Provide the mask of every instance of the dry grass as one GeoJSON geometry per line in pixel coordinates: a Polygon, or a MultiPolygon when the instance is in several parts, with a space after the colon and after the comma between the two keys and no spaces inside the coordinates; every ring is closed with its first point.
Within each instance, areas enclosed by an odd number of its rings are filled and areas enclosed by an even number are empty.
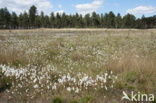
{"type": "MultiPolygon", "coordinates": [[[[21,88],[16,91],[23,94],[18,96],[17,93],[11,94],[5,91],[1,97],[7,98],[7,100],[10,95],[12,103],[19,101],[24,103],[25,101],[29,102],[33,101],[39,103],[58,103],[55,101],[62,101],[60,103],[125,103],[121,101],[122,91],[138,91],[144,93],[156,93],[156,30],[152,29],[147,30],[127,29],[121,30],[123,29],[37,29],[33,30],[0,30],[0,64],[4,64],[11,67],[20,68],[26,68],[29,70],[36,70],[37,73],[35,74],[39,79],[41,75],[51,75],[48,78],[52,83],[58,79],[62,74],[69,74],[74,77],[76,77],[78,73],[84,73],[88,76],[95,77],[100,74],[107,71],[112,71],[118,78],[115,83],[113,88],[107,91],[107,90],[100,88],[93,90],[96,88],[92,88],[85,90],[83,90],[79,93],[69,92],[61,86],[58,90],[54,91],[50,89],[47,89],[48,84],[44,82],[48,79],[47,78],[43,81],[46,86],[40,89],[32,89],[34,84],[31,79],[29,84],[26,80],[31,78],[31,75],[25,78],[22,82],[18,81],[15,86],[19,88],[18,84],[22,84],[33,90],[27,93],[25,92],[26,88],[21,88]],[[55,68],[56,70],[54,73],[48,70],[47,68],[55,68]],[[31,94],[31,96],[27,96],[27,94],[31,94]],[[31,67],[27,68],[28,64],[31,67]],[[41,93],[41,89],[44,89],[41,93]],[[33,99],[31,97],[33,93],[33,99]]],[[[65,86],[69,86],[71,84],[66,82],[65,86]]],[[[10,91],[14,91],[15,89],[11,87],[10,91]]]]}
{"type": "Polygon", "coordinates": [[[108,68],[109,68],[117,73],[120,79],[118,81],[117,86],[120,86],[117,88],[128,89],[133,90],[140,91],[148,93],[151,93],[156,90],[155,89],[156,83],[154,82],[156,77],[156,60],[148,57],[147,58],[137,57],[133,54],[129,53],[125,55],[118,61],[111,62],[108,66],[108,68]]]}

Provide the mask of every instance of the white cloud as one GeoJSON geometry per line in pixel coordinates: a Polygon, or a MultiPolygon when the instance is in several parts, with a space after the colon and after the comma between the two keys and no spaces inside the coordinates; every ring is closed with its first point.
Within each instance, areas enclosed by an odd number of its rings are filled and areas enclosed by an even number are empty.
{"type": "Polygon", "coordinates": [[[82,4],[77,4],[75,7],[80,14],[85,14],[93,12],[97,10],[102,6],[103,2],[103,0],[94,0],[90,3],[82,4]]]}
{"type": "Polygon", "coordinates": [[[149,14],[156,13],[156,7],[152,6],[138,6],[138,7],[131,9],[127,10],[127,13],[136,14],[149,14]]]}
{"type": "Polygon", "coordinates": [[[50,11],[52,7],[52,5],[49,0],[1,0],[0,4],[0,8],[7,7],[10,11],[14,11],[18,13],[19,14],[21,12],[26,11],[31,7],[29,6],[35,5],[40,13],[40,11],[44,11],[46,13],[50,13],[50,11]]]}

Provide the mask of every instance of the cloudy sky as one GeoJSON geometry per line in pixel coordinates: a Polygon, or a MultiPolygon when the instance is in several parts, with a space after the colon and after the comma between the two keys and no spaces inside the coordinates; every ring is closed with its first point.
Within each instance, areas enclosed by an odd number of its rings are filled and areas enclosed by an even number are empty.
{"type": "Polygon", "coordinates": [[[99,13],[105,13],[111,11],[112,11],[115,13],[120,13],[123,15],[127,13],[130,13],[135,15],[138,17],[142,17],[140,16],[144,14],[146,16],[156,15],[156,0],[0,0],[0,8],[7,7],[10,11],[14,11],[18,13],[25,11],[27,11],[31,5],[36,5],[38,9],[38,12],[43,11],[47,14],[48,14],[51,12],[61,12],[59,13],[65,12],[69,14],[72,14],[76,12],[83,14],[90,13],[94,11],[95,11],[99,13]]]}

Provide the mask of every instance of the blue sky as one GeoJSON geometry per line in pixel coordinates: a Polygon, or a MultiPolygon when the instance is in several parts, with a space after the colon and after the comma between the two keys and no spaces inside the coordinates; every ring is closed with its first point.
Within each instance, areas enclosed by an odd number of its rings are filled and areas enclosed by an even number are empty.
{"type": "Polygon", "coordinates": [[[144,14],[146,16],[156,15],[156,0],[0,0],[0,8],[5,7],[7,7],[10,11],[14,11],[18,13],[25,11],[27,11],[31,5],[36,5],[38,8],[38,12],[43,11],[47,14],[48,14],[51,12],[58,12],[60,13],[65,12],[69,14],[72,14],[77,12],[84,15],[84,14],[93,12],[94,11],[98,12],[99,13],[105,13],[111,11],[113,11],[115,14],[120,13],[122,14],[120,15],[125,15],[126,13],[130,13],[136,15],[134,16],[140,17],[144,14]]]}

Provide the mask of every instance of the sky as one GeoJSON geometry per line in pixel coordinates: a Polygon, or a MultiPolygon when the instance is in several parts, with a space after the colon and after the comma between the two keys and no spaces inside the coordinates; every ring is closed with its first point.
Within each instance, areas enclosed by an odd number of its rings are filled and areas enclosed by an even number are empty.
{"type": "Polygon", "coordinates": [[[14,11],[18,14],[22,12],[27,11],[30,7],[30,6],[34,5],[38,8],[38,12],[39,14],[42,10],[43,11],[47,14],[49,14],[52,12],[58,13],[56,12],[62,13],[64,12],[68,14],[73,14],[77,12],[78,13],[84,15],[87,13],[90,13],[94,11],[98,13],[108,13],[109,11],[113,11],[115,14],[120,13],[122,16],[128,13],[133,14],[137,17],[141,17],[143,15],[147,16],[145,17],[156,15],[156,0],[0,0],[0,8],[8,7],[9,11],[14,11]]]}

